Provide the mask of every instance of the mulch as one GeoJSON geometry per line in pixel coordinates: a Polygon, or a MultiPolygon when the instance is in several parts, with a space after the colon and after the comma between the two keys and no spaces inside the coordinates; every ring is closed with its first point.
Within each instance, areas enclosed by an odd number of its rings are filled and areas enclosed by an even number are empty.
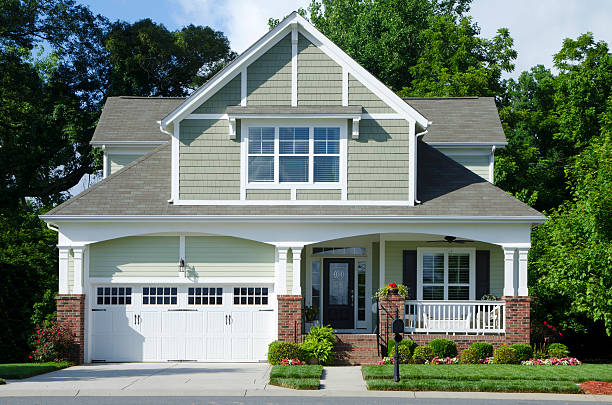
{"type": "Polygon", "coordinates": [[[579,385],[586,394],[597,395],[612,395],[612,382],[592,381],[587,381],[579,385]]]}

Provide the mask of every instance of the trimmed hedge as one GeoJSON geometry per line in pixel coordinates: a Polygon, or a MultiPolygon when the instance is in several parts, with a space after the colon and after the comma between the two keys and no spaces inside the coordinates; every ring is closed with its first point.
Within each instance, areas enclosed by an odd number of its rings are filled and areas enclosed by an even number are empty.
{"type": "Polygon", "coordinates": [[[460,358],[460,363],[463,364],[479,364],[481,359],[480,354],[476,349],[472,348],[469,348],[462,351],[460,358]]]}
{"type": "Polygon", "coordinates": [[[533,350],[531,346],[526,344],[520,343],[516,343],[509,346],[515,350],[516,357],[516,361],[519,363],[523,361],[527,361],[533,357],[533,350]]]}
{"type": "Polygon", "coordinates": [[[515,349],[508,346],[499,346],[494,352],[494,364],[517,364],[516,353],[515,349]]]}
{"type": "Polygon", "coordinates": [[[456,343],[451,340],[443,338],[437,338],[429,342],[428,346],[432,348],[435,356],[442,358],[451,357],[456,357],[458,353],[456,343]]]}
{"type": "Polygon", "coordinates": [[[561,343],[551,343],[547,350],[547,356],[550,358],[559,358],[568,357],[570,353],[568,347],[565,345],[561,343]]]}
{"type": "Polygon", "coordinates": [[[417,364],[423,364],[428,363],[436,356],[433,349],[427,345],[425,346],[419,346],[415,348],[413,356],[413,362],[417,364]]]}
{"type": "MultiPolygon", "coordinates": [[[[414,350],[419,345],[414,341],[410,339],[403,339],[399,344],[399,348],[406,347],[409,351],[410,357],[414,354],[414,350]]],[[[387,356],[391,357],[394,356],[395,352],[395,341],[391,339],[388,343],[387,356]]]]}
{"type": "Polygon", "coordinates": [[[489,343],[485,342],[474,342],[469,348],[475,351],[476,351],[479,357],[479,359],[482,359],[493,356],[493,345],[489,343]]]}
{"type": "Polygon", "coordinates": [[[294,359],[298,359],[301,361],[306,361],[307,357],[299,344],[291,342],[275,341],[269,344],[268,355],[268,363],[272,365],[279,365],[284,358],[294,359]]]}

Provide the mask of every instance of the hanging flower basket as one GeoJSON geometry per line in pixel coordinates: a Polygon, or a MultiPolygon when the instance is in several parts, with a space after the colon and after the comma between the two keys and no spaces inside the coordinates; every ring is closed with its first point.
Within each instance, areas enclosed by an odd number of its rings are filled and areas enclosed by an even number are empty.
{"type": "Polygon", "coordinates": [[[408,289],[405,285],[392,282],[377,291],[374,298],[378,299],[391,296],[401,296],[406,297],[408,294],[408,289]]]}

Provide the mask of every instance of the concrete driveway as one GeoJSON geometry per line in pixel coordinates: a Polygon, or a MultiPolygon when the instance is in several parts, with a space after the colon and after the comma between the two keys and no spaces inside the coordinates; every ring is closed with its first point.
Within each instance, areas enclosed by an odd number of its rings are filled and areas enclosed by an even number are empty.
{"type": "Polygon", "coordinates": [[[269,380],[269,364],[245,363],[115,363],[77,366],[37,376],[24,380],[8,380],[6,385],[0,387],[0,397],[9,396],[38,395],[61,396],[115,396],[119,395],[132,396],[219,395],[245,396],[247,391],[264,390],[269,380]]]}

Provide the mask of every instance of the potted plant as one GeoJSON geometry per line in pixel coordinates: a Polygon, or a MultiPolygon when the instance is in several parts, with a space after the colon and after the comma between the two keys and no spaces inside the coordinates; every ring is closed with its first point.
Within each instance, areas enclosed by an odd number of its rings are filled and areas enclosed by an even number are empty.
{"type": "Polygon", "coordinates": [[[395,295],[407,297],[408,293],[408,289],[405,285],[392,282],[378,290],[375,295],[376,299],[380,299],[381,298],[395,295]]]}
{"type": "Polygon", "coordinates": [[[314,322],[316,319],[319,313],[318,307],[313,305],[314,306],[305,306],[304,310],[304,314],[306,319],[306,322],[314,322]]]}

